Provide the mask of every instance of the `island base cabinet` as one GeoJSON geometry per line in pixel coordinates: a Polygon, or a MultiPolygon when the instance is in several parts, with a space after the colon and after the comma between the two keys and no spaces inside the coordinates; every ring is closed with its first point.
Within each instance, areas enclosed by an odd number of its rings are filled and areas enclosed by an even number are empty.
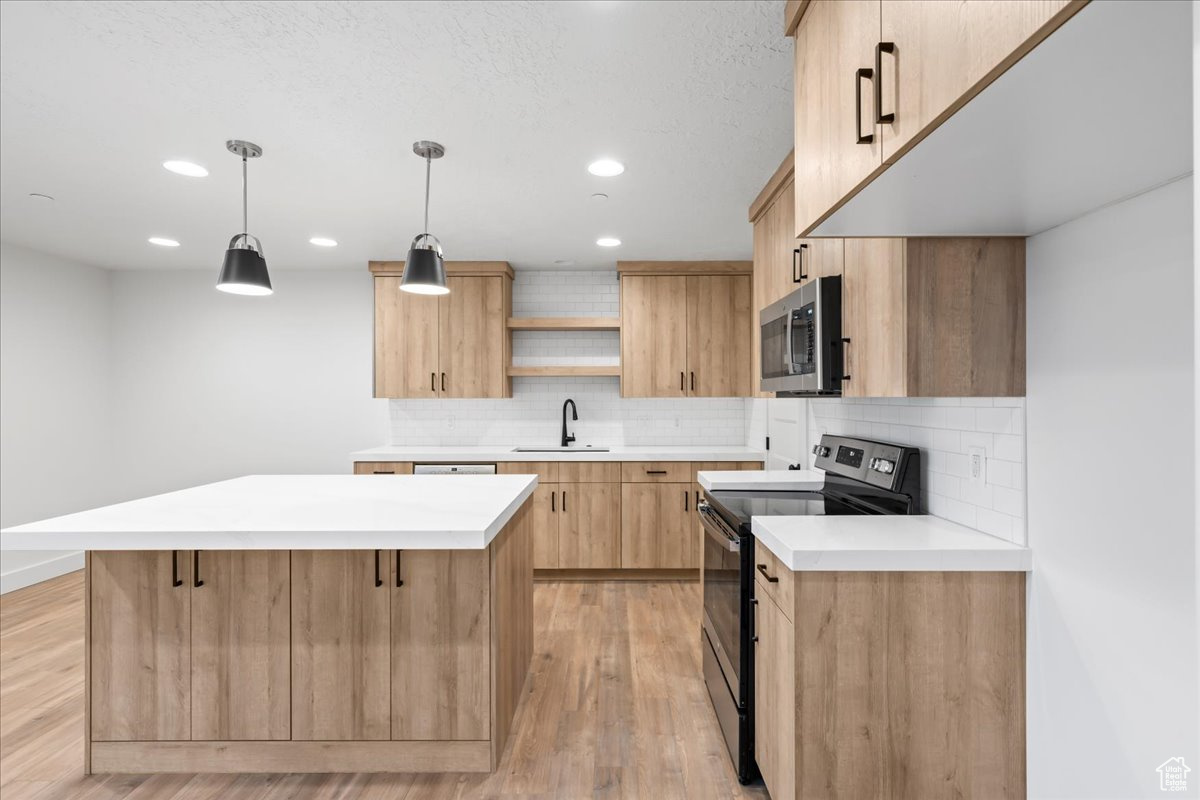
{"type": "Polygon", "coordinates": [[[822,798],[837,800],[883,797],[934,800],[957,798],[1017,799],[1025,797],[1025,575],[1018,572],[796,572],[793,596],[779,595],[790,607],[790,617],[765,593],[762,581],[756,577],[755,712],[756,755],[772,798],[822,798]]]}

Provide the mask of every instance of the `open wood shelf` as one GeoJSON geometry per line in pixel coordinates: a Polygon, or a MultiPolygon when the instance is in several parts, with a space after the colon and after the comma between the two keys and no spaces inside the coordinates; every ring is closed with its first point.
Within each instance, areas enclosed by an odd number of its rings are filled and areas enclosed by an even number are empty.
{"type": "Polygon", "coordinates": [[[507,374],[512,377],[601,377],[620,376],[622,368],[618,365],[540,365],[536,366],[508,366],[507,374]]]}
{"type": "Polygon", "coordinates": [[[559,331],[586,330],[620,330],[620,319],[616,317],[560,317],[526,318],[510,317],[507,321],[507,327],[511,330],[536,330],[559,331]]]}

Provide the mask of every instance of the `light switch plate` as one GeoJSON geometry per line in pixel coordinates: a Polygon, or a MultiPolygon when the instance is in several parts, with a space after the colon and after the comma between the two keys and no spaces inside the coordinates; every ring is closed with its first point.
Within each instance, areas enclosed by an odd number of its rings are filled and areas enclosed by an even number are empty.
{"type": "Polygon", "coordinates": [[[972,446],[967,449],[968,462],[967,467],[967,481],[973,486],[981,488],[986,485],[986,464],[987,460],[986,449],[981,446],[972,446]]]}

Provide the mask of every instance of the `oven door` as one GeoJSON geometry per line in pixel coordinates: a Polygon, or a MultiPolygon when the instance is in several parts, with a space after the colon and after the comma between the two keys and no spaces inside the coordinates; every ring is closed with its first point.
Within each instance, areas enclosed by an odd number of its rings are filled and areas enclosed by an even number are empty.
{"type": "Polygon", "coordinates": [[[703,581],[703,623],[728,691],[739,707],[744,708],[748,699],[742,673],[743,626],[745,621],[744,570],[749,568],[743,556],[753,556],[742,552],[742,538],[704,501],[698,504],[697,511],[705,531],[702,557],[703,581]]]}

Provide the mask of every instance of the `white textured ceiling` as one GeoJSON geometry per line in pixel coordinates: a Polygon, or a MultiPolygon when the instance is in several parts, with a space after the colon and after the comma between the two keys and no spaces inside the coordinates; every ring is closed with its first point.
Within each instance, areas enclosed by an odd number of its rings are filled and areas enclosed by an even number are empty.
{"type": "Polygon", "coordinates": [[[563,258],[588,267],[631,258],[749,258],[752,249],[746,207],[791,146],[791,41],[781,35],[782,0],[718,2],[176,2],[3,2],[0,11],[0,235],[6,241],[112,268],[219,267],[224,247],[240,227],[240,161],[224,149],[225,139],[243,137],[264,147],[264,157],[250,164],[250,231],[262,239],[270,268],[361,268],[369,258],[402,258],[421,223],[425,163],[411,152],[412,141],[428,137],[446,145],[447,157],[434,163],[430,226],[452,259],[506,259],[520,267],[548,267],[563,258]],[[628,165],[625,175],[604,180],[585,173],[586,163],[598,156],[616,157],[628,165]],[[186,179],[163,170],[162,160],[196,160],[211,171],[205,179],[186,179]],[[168,251],[145,243],[149,235],[173,237],[184,246],[168,251]],[[329,251],[307,244],[311,235],[333,236],[341,245],[329,251]],[[593,244],[598,235],[618,235],[624,246],[607,251],[593,244]],[[28,198],[30,191],[54,195],[53,204],[28,198]]]}

